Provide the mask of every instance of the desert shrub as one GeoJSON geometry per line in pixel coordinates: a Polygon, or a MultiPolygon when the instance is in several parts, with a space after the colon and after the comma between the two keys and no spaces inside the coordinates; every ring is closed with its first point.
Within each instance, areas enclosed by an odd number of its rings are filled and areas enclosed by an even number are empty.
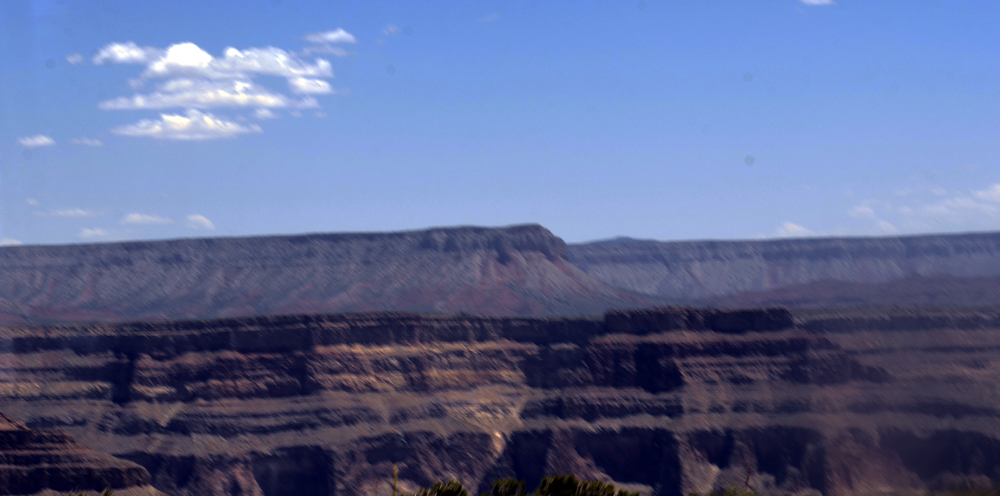
{"type": "MultiPolygon", "coordinates": [[[[748,488],[738,488],[734,486],[728,486],[721,491],[717,490],[708,493],[703,496],[756,496],[755,495],[754,491],[748,488]]],[[[694,492],[689,494],[689,496],[702,496],[704,495],[694,492]]]]}
{"type": "Polygon", "coordinates": [[[416,492],[414,496],[469,496],[468,492],[462,484],[456,480],[452,480],[446,483],[436,482],[429,488],[422,488],[416,492]]]}
{"type": "Polygon", "coordinates": [[[527,496],[527,494],[524,481],[507,478],[503,479],[495,480],[492,484],[490,493],[484,493],[480,496],[527,496]]]}
{"type": "Polygon", "coordinates": [[[538,488],[535,492],[535,496],[641,496],[636,492],[632,492],[622,489],[616,491],[614,484],[597,481],[581,481],[571,474],[562,474],[543,478],[538,488]]]}

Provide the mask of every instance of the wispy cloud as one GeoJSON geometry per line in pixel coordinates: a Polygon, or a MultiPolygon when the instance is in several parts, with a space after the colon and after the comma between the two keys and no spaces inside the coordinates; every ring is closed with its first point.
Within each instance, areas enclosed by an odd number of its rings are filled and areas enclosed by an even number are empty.
{"type": "Polygon", "coordinates": [[[271,110],[264,108],[258,108],[254,113],[254,117],[258,119],[263,120],[272,119],[277,117],[271,110]]]}
{"type": "Polygon", "coordinates": [[[106,230],[102,228],[84,228],[78,233],[78,237],[84,239],[105,238],[113,235],[114,233],[111,231],[106,230]]]}
{"type": "Polygon", "coordinates": [[[213,222],[203,215],[197,214],[191,214],[186,217],[186,226],[192,229],[199,230],[214,230],[215,226],[213,222]]]}
{"type": "Polygon", "coordinates": [[[27,205],[32,206],[38,206],[40,203],[37,199],[28,197],[25,201],[27,205]]]}
{"type": "Polygon", "coordinates": [[[776,231],[777,236],[782,237],[790,237],[807,236],[813,234],[813,231],[800,225],[790,222],[784,222],[776,231]]]}
{"type": "Polygon", "coordinates": [[[254,125],[246,126],[217,117],[209,113],[203,113],[193,109],[187,111],[185,115],[169,114],[161,114],[160,119],[152,120],[142,120],[136,123],[112,129],[113,133],[126,136],[146,137],[169,140],[207,140],[229,138],[242,134],[261,132],[261,127],[254,125]]]}
{"type": "Polygon", "coordinates": [[[96,139],[84,138],[71,139],[71,143],[76,145],[94,147],[99,147],[104,146],[102,142],[96,139]]]}
{"type": "Polygon", "coordinates": [[[307,34],[304,38],[305,40],[315,44],[336,43],[344,43],[353,44],[357,43],[356,37],[342,28],[338,28],[335,30],[307,34]]]}
{"type": "Polygon", "coordinates": [[[74,218],[85,218],[94,217],[102,215],[100,212],[78,208],[68,208],[64,209],[59,209],[46,212],[37,212],[36,215],[47,217],[74,218]]]}
{"type": "Polygon", "coordinates": [[[835,2],[832,0],[800,0],[803,4],[812,6],[833,5],[835,2]]]}
{"type": "Polygon", "coordinates": [[[54,139],[48,136],[40,134],[17,138],[17,142],[23,147],[28,148],[33,148],[51,146],[56,143],[54,139]]]}
{"type": "Polygon", "coordinates": [[[80,53],[75,53],[65,57],[65,60],[72,65],[79,65],[85,62],[84,58],[80,53]]]}
{"type": "Polygon", "coordinates": [[[4,238],[0,240],[0,247],[13,246],[18,246],[23,245],[23,242],[19,240],[10,238],[4,238]]]}
{"type": "Polygon", "coordinates": [[[401,33],[401,30],[394,24],[391,23],[382,29],[382,33],[387,36],[392,36],[401,33]]]}
{"type": "Polygon", "coordinates": [[[154,92],[147,94],[138,94],[131,97],[121,97],[101,102],[99,108],[109,110],[159,109],[174,108],[192,108],[203,109],[217,107],[239,107],[276,108],[296,106],[302,104],[283,95],[272,92],[250,81],[242,80],[214,80],[174,79],[161,84],[154,92]]]}
{"type": "Polygon", "coordinates": [[[144,225],[162,225],[171,224],[175,221],[169,218],[146,214],[136,213],[131,213],[124,216],[120,221],[121,224],[144,225]]]}
{"type": "Polygon", "coordinates": [[[333,93],[333,90],[328,82],[320,79],[306,78],[293,78],[288,80],[289,85],[292,92],[300,94],[328,94],[333,93]]]}
{"type": "Polygon", "coordinates": [[[1000,229],[1000,184],[995,184],[985,188],[962,191],[950,191],[939,187],[909,188],[897,189],[886,196],[893,201],[874,199],[865,200],[847,212],[850,217],[872,220],[871,227],[878,232],[890,233],[900,231],[916,232],[934,230],[1000,229]]]}

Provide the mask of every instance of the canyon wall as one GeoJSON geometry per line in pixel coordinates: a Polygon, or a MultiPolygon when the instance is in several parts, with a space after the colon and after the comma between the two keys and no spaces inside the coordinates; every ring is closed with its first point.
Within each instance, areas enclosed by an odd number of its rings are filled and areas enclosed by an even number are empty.
{"type": "Polygon", "coordinates": [[[84,321],[189,319],[255,315],[382,310],[499,315],[590,315],[612,308],[646,306],[660,300],[611,287],[583,273],[565,260],[566,243],[539,225],[498,228],[465,227],[390,233],[324,234],[243,238],[216,238],[53,246],[13,246],[0,248],[0,325],[84,321]]]}
{"type": "Polygon", "coordinates": [[[0,410],[34,428],[62,428],[85,445],[143,465],[157,490],[176,495],[388,495],[392,466],[398,465],[404,490],[454,477],[478,491],[498,477],[517,477],[535,485],[543,475],[570,472],[658,495],[680,495],[749,480],[761,494],[867,494],[981,486],[1000,483],[1000,398],[994,384],[999,368],[1000,331],[996,314],[937,314],[923,326],[920,313],[889,314],[818,312],[793,314],[781,309],[731,311],[669,308],[609,312],[600,318],[505,318],[379,313],[261,317],[190,321],[58,325],[0,329],[0,410]]]}
{"type": "Polygon", "coordinates": [[[833,303],[848,305],[867,304],[919,304],[932,303],[953,305],[998,305],[1000,299],[1000,233],[959,234],[870,238],[822,238],[740,241],[699,241],[665,242],[622,239],[568,246],[568,260],[591,276],[615,287],[666,298],[696,300],[712,304],[746,305],[784,303],[799,306],[827,306],[833,303]],[[899,281],[893,286],[867,290],[863,286],[899,281]],[[980,278],[970,283],[979,291],[963,291],[963,285],[971,285],[964,278],[980,278]],[[745,297],[717,298],[742,293],[755,293],[745,297]],[[784,292],[767,292],[787,287],[784,292]]]}

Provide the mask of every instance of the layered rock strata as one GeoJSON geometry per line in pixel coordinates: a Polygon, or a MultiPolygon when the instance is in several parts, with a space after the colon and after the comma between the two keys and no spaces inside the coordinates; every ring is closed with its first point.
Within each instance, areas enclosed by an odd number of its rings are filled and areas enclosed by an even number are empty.
{"type": "Polygon", "coordinates": [[[611,308],[646,306],[660,300],[611,287],[585,274],[565,260],[566,243],[539,225],[527,225],[504,228],[465,227],[390,233],[364,233],[201,239],[50,246],[0,246],[0,325],[87,321],[155,320],[302,313],[389,310],[496,315],[593,315],[611,308]]]}
{"type": "Polygon", "coordinates": [[[156,489],[175,495],[388,494],[392,465],[398,465],[403,490],[454,477],[481,491],[492,478],[517,477],[535,485],[543,475],[570,472],[661,495],[680,495],[749,480],[761,494],[886,494],[989,485],[1000,482],[1000,392],[994,385],[999,368],[1000,331],[989,314],[960,329],[944,327],[971,321],[969,316],[913,327],[921,315],[793,314],[780,309],[735,311],[660,309],[610,312],[602,318],[553,319],[420,316],[411,314],[310,315],[160,323],[77,325],[3,329],[0,333],[0,409],[34,428],[63,428],[87,446],[138,462],[149,471],[156,489]],[[895,329],[879,329],[891,320],[895,329]]]}
{"type": "Polygon", "coordinates": [[[0,495],[25,495],[48,492],[97,492],[110,487],[122,494],[155,496],[161,494],[151,487],[149,473],[137,464],[95,452],[77,443],[65,432],[57,430],[32,430],[0,413],[0,495]]]}
{"type": "Polygon", "coordinates": [[[615,287],[666,298],[696,300],[712,304],[755,305],[781,303],[798,306],[909,304],[969,305],[972,299],[976,305],[998,305],[1000,299],[1000,232],[868,238],[820,238],[738,241],[690,241],[668,242],[620,239],[568,246],[568,260],[589,275],[615,287]],[[744,297],[719,298],[747,293],[744,297]],[[871,289],[867,285],[881,285],[871,289]]]}

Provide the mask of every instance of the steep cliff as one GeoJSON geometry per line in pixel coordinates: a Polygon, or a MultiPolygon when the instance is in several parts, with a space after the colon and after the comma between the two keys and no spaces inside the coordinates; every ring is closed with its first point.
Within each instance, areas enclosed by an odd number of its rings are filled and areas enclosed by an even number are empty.
{"type": "Polygon", "coordinates": [[[197,318],[313,312],[401,310],[428,312],[461,312],[492,315],[576,315],[598,313],[606,309],[647,305],[656,300],[609,286],[588,276],[565,260],[566,243],[538,225],[494,229],[469,227],[390,233],[327,234],[246,238],[224,238],[54,246],[17,246],[0,248],[0,325],[70,321],[197,318]]]}
{"type": "Polygon", "coordinates": [[[833,303],[854,304],[920,304],[932,301],[939,304],[969,305],[967,298],[978,291],[962,289],[970,285],[990,294],[981,297],[977,304],[996,305],[1000,299],[1000,233],[966,234],[872,238],[823,238],[746,241],[711,241],[663,242],[622,239],[568,246],[568,259],[586,273],[615,287],[662,297],[717,304],[748,305],[782,303],[809,306],[828,306],[833,303]],[[870,288],[865,285],[899,281],[891,288],[870,288]],[[872,299],[859,302],[854,291],[872,299]],[[981,278],[972,282],[957,278],[981,278]],[[718,298],[748,292],[752,294],[718,298]],[[848,288],[844,283],[856,283],[848,288]]]}
{"type": "Polygon", "coordinates": [[[62,428],[90,447],[130,459],[147,468],[157,489],[176,495],[387,494],[392,465],[398,464],[404,490],[452,476],[479,490],[492,478],[514,476],[536,485],[542,475],[569,472],[667,496],[703,491],[751,476],[751,483],[766,494],[857,494],[964,487],[1000,483],[1000,397],[994,384],[1000,365],[1000,317],[985,313],[923,313],[815,312],[793,315],[782,309],[726,311],[682,308],[609,312],[602,318],[567,319],[456,317],[382,313],[264,317],[180,322],[67,325],[0,329],[0,409],[34,428],[62,428]]]}
{"type": "Polygon", "coordinates": [[[123,496],[155,496],[163,494],[150,486],[150,474],[139,465],[90,450],[78,444],[65,433],[57,430],[32,430],[0,413],[0,495],[25,495],[49,492],[91,491],[98,492],[110,487],[123,496]]]}

